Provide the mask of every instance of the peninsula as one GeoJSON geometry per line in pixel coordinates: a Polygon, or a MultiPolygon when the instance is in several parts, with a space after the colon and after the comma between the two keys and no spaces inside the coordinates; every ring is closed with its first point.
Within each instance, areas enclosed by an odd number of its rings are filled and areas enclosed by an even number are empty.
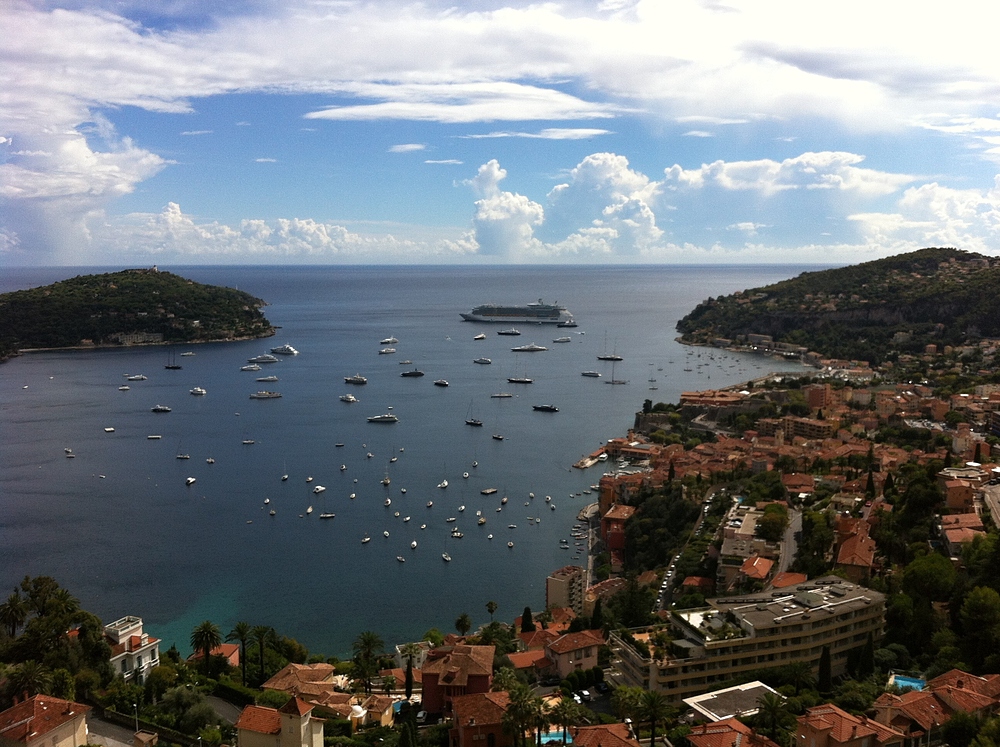
{"type": "Polygon", "coordinates": [[[775,284],[704,301],[677,323],[682,342],[729,347],[770,348],[781,354],[801,356],[812,350],[835,359],[866,360],[875,365],[903,354],[922,354],[928,345],[957,346],[1000,335],[1000,300],[995,291],[1000,274],[1000,259],[950,248],[930,248],[851,266],[804,274],[775,284]]]}
{"type": "Polygon", "coordinates": [[[28,349],[112,346],[201,342],[254,338],[273,335],[275,330],[260,310],[266,302],[245,292],[229,288],[201,284],[154,267],[149,269],[131,269],[113,273],[79,276],[42,287],[0,294],[0,361],[28,349]]]}

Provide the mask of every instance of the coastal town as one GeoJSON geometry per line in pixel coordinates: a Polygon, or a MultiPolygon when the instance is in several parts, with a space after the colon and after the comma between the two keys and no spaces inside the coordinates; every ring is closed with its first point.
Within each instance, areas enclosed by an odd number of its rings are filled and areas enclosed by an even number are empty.
{"type": "MultiPolygon", "coordinates": [[[[799,355],[809,365],[801,374],[777,373],[723,389],[685,392],[677,403],[644,403],[627,435],[609,440],[575,467],[602,470],[595,502],[581,511],[572,540],[588,562],[554,569],[546,579],[546,609],[498,619],[495,603],[486,604],[491,621],[473,630],[468,614],[416,641],[387,644],[373,631],[359,634],[349,661],[318,656],[266,626],[239,623],[226,635],[210,620],[193,630],[189,658],[162,644],[134,612],[94,631],[96,620],[50,578],[26,579],[1,607],[4,698],[0,735],[5,745],[230,744],[246,747],[403,744],[455,747],[513,747],[533,742],[622,747],[659,743],[683,747],[806,745],[856,747],[990,744],[1000,703],[1000,602],[994,517],[1000,509],[1000,465],[992,458],[1000,433],[1000,384],[992,380],[999,340],[935,349],[875,367],[777,348],[766,338],[741,341],[768,355],[799,355]]],[[[691,348],[689,355],[709,361],[715,347],[691,348]]]]}

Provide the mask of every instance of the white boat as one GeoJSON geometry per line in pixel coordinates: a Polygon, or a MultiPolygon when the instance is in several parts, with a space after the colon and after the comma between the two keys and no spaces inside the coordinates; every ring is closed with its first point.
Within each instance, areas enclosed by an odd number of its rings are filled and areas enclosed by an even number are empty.
{"type": "Polygon", "coordinates": [[[553,340],[554,343],[570,343],[572,338],[565,336],[564,337],[560,337],[553,340]]]}
{"type": "Polygon", "coordinates": [[[137,374],[133,375],[127,375],[126,378],[129,381],[142,381],[147,380],[146,376],[142,374],[137,374]]]}
{"type": "Polygon", "coordinates": [[[473,360],[473,362],[479,364],[488,365],[492,363],[491,358],[481,357],[473,360]]]}
{"type": "Polygon", "coordinates": [[[401,556],[397,556],[396,558],[398,562],[403,563],[405,563],[405,558],[401,556]]]}
{"type": "Polygon", "coordinates": [[[481,517],[477,520],[477,524],[481,526],[485,524],[487,520],[483,517],[481,517]]]}
{"type": "Polygon", "coordinates": [[[151,412],[158,413],[167,413],[171,412],[171,408],[165,405],[158,404],[151,408],[151,412]]]}
{"type": "Polygon", "coordinates": [[[465,505],[460,505],[458,509],[459,512],[464,512],[465,508],[466,508],[465,505]]]}
{"type": "Polygon", "coordinates": [[[185,485],[189,486],[195,483],[197,478],[193,477],[187,477],[185,481],[185,485]]]}
{"type": "Polygon", "coordinates": [[[473,339],[477,341],[486,339],[486,337],[485,333],[481,333],[477,335],[475,335],[473,339]]]}
{"type": "Polygon", "coordinates": [[[336,517],[335,513],[321,513],[319,516],[320,519],[331,519],[336,517]]]}
{"type": "Polygon", "coordinates": [[[308,483],[312,482],[314,478],[311,476],[307,476],[306,481],[308,483]]]}
{"type": "Polygon", "coordinates": [[[442,559],[446,562],[450,562],[452,558],[451,557],[447,552],[446,552],[442,554],[442,559]]]}
{"type": "Polygon", "coordinates": [[[380,341],[380,344],[387,345],[395,344],[399,342],[399,340],[393,336],[387,338],[380,341]]]}
{"type": "Polygon", "coordinates": [[[442,387],[446,387],[450,386],[448,381],[443,379],[438,379],[440,380],[436,380],[432,383],[436,386],[442,387]]]}
{"type": "Polygon", "coordinates": [[[352,376],[344,377],[345,383],[357,385],[363,385],[367,384],[367,378],[356,373],[356,374],[352,376]]]}
{"type": "Polygon", "coordinates": [[[447,488],[448,486],[448,482],[446,479],[441,481],[442,482],[437,485],[438,488],[443,489],[447,488]]]}
{"type": "Polygon", "coordinates": [[[149,440],[159,440],[163,437],[162,436],[158,434],[152,434],[147,436],[148,441],[149,440]]]}
{"type": "Polygon", "coordinates": [[[413,541],[412,541],[410,545],[411,549],[416,549],[417,545],[417,541],[415,540],[413,541]]]}
{"type": "Polygon", "coordinates": [[[453,523],[457,521],[456,517],[450,517],[446,519],[446,523],[453,523]]]}
{"type": "Polygon", "coordinates": [[[250,363],[252,364],[245,365],[240,368],[241,371],[246,371],[253,372],[262,370],[261,366],[255,363],[250,363]]]}
{"type": "Polygon", "coordinates": [[[433,505],[433,501],[428,501],[426,505],[427,508],[431,508],[433,505]]]}
{"type": "Polygon", "coordinates": [[[127,385],[123,385],[118,387],[119,392],[120,391],[129,391],[130,387],[127,385]]]}
{"type": "Polygon", "coordinates": [[[347,469],[347,468],[346,464],[342,464],[341,466],[340,464],[340,471],[346,471],[347,469]]]}
{"type": "Polygon", "coordinates": [[[266,363],[275,363],[279,362],[279,359],[273,355],[269,353],[265,353],[248,359],[249,363],[257,364],[266,363]]]}
{"type": "Polygon", "coordinates": [[[396,354],[396,349],[391,347],[387,347],[379,350],[379,355],[396,354]]]}
{"type": "Polygon", "coordinates": [[[362,538],[361,543],[364,544],[370,542],[371,538],[367,534],[362,538]]]}
{"type": "Polygon", "coordinates": [[[206,463],[209,464],[214,464],[216,460],[212,457],[208,457],[207,459],[206,457],[206,463]]]}
{"type": "Polygon", "coordinates": [[[181,357],[190,357],[195,355],[196,354],[192,351],[186,351],[188,352],[181,353],[181,357]]]}
{"type": "Polygon", "coordinates": [[[403,522],[406,523],[410,521],[411,520],[411,516],[407,516],[403,518],[403,522]]]}
{"type": "Polygon", "coordinates": [[[311,514],[313,511],[313,506],[309,505],[306,511],[306,514],[311,514]]]}
{"type": "Polygon", "coordinates": [[[281,477],[281,481],[287,481],[289,476],[288,474],[283,474],[281,477]]]}
{"type": "Polygon", "coordinates": [[[249,399],[265,399],[280,398],[282,397],[281,393],[272,391],[261,390],[256,392],[249,395],[249,399]]]}
{"type": "Polygon", "coordinates": [[[511,398],[514,396],[510,393],[502,392],[491,394],[491,398],[511,398]]]}
{"type": "Polygon", "coordinates": [[[384,502],[384,506],[386,506],[387,507],[391,505],[391,498],[389,498],[387,497],[384,502]]]}
{"type": "Polygon", "coordinates": [[[385,538],[388,538],[389,536],[389,532],[388,530],[384,530],[383,534],[385,538]]]}
{"type": "Polygon", "coordinates": [[[502,497],[501,502],[502,505],[507,503],[508,502],[508,498],[506,495],[502,497]]]}
{"type": "Polygon", "coordinates": [[[269,511],[269,515],[272,517],[274,517],[276,515],[276,511],[273,509],[269,511]]]}
{"type": "Polygon", "coordinates": [[[296,355],[300,352],[293,347],[289,344],[283,344],[283,345],[271,348],[270,352],[274,354],[287,355],[296,355]]]}
{"type": "Polygon", "coordinates": [[[207,390],[200,386],[196,386],[190,390],[190,394],[195,395],[207,395],[207,390]]]}
{"type": "Polygon", "coordinates": [[[594,371],[584,371],[580,374],[586,377],[601,378],[601,373],[594,371]]]}
{"type": "Polygon", "coordinates": [[[536,352],[547,351],[547,348],[533,343],[530,344],[518,346],[511,348],[512,352],[536,352]]]}
{"type": "Polygon", "coordinates": [[[390,485],[391,481],[388,475],[388,474],[380,481],[382,485],[386,486],[390,485]]]}
{"type": "Polygon", "coordinates": [[[367,421],[373,423],[394,423],[398,422],[398,418],[393,414],[387,413],[375,416],[369,417],[368,416],[367,421]]]}
{"type": "Polygon", "coordinates": [[[274,375],[270,375],[265,377],[260,377],[255,380],[258,382],[267,383],[271,383],[279,381],[278,377],[274,375]]]}
{"type": "Polygon", "coordinates": [[[500,330],[496,333],[499,335],[510,336],[518,336],[521,334],[520,331],[515,328],[507,328],[509,329],[500,330]]]}
{"type": "Polygon", "coordinates": [[[513,548],[514,546],[514,545],[513,541],[509,541],[507,544],[508,549],[509,548],[513,548]]]}
{"type": "Polygon", "coordinates": [[[469,474],[468,472],[464,472],[462,476],[463,476],[464,479],[468,479],[470,475],[469,474]]]}
{"type": "Polygon", "coordinates": [[[315,494],[318,494],[323,492],[327,489],[323,486],[321,485],[317,485],[313,488],[312,492],[315,494]]]}

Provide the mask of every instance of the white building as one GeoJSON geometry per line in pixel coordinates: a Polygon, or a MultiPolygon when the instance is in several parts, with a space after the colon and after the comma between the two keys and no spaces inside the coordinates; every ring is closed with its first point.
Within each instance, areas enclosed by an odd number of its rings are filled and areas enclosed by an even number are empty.
{"type": "Polygon", "coordinates": [[[149,671],[159,665],[159,639],[154,638],[143,632],[143,622],[141,618],[133,616],[127,616],[105,626],[104,633],[112,649],[110,662],[116,674],[128,681],[134,678],[137,684],[143,684],[149,671]]]}

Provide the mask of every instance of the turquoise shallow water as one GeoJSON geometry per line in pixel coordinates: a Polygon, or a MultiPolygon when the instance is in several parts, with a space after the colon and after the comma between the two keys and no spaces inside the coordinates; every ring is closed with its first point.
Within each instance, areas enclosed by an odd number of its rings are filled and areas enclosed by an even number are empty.
{"type": "MultiPolygon", "coordinates": [[[[238,620],[268,624],[325,654],[345,654],[357,632],[373,628],[388,641],[407,641],[435,625],[447,630],[463,611],[477,624],[488,621],[485,602],[495,600],[504,619],[544,605],[544,577],[570,560],[558,545],[590,496],[580,494],[601,475],[570,468],[579,457],[627,429],[645,398],[672,402],[686,389],[717,387],[794,365],[756,357],[717,353],[711,365],[685,373],[687,349],[674,342],[676,320],[702,299],[790,277],[802,270],[794,267],[492,268],[263,268],[165,267],[197,281],[240,287],[269,301],[266,314],[281,330],[269,340],[190,346],[181,371],[166,371],[167,351],[158,347],[27,354],[0,366],[0,399],[4,436],[0,457],[0,590],[12,588],[23,575],[51,574],[105,620],[140,614],[153,634],[184,649],[194,624],[210,618],[226,631],[238,620]],[[540,297],[566,304],[581,325],[575,331],[523,326],[520,338],[496,336],[496,327],[462,322],[458,313],[486,301],[523,303],[540,297]],[[302,352],[256,374],[238,371],[248,358],[287,341],[302,352]],[[607,349],[625,357],[614,370],[629,386],[606,386],[612,366],[595,358],[607,349]],[[391,406],[400,421],[393,426],[365,422],[391,406]],[[251,401],[247,396],[261,387],[281,391],[282,399],[251,401]],[[400,378],[404,358],[427,373],[422,379],[400,378]],[[550,348],[542,353],[512,353],[510,347],[531,342],[550,348]],[[369,378],[368,386],[349,388],[342,378],[358,371],[369,378]],[[398,337],[396,355],[378,355],[380,339],[398,337]],[[120,393],[125,373],[149,376],[120,393]],[[519,388],[505,380],[515,373],[535,380],[519,388]],[[558,405],[558,414],[532,411],[539,402],[558,405]],[[350,390],[362,401],[345,405],[337,397],[350,390]],[[280,382],[260,385],[253,379],[272,372],[280,382]],[[464,425],[470,413],[486,423],[481,429],[464,425]],[[149,412],[159,402],[173,408],[167,415],[149,412]],[[587,369],[602,371],[604,380],[579,376],[587,369]],[[489,397],[500,389],[517,395],[507,400],[489,397]],[[494,360],[488,367],[471,362],[482,355],[494,360]],[[193,386],[207,388],[207,396],[190,396],[193,386]],[[479,494],[485,486],[499,489],[491,498],[479,494]],[[476,525],[476,510],[488,519],[484,527],[476,525]],[[548,493],[555,511],[539,505],[548,493]],[[572,343],[551,343],[565,332],[572,343]],[[465,537],[449,536],[456,525],[465,537]]],[[[5,271],[0,291],[43,284],[90,270],[57,268],[5,271]]]]}

